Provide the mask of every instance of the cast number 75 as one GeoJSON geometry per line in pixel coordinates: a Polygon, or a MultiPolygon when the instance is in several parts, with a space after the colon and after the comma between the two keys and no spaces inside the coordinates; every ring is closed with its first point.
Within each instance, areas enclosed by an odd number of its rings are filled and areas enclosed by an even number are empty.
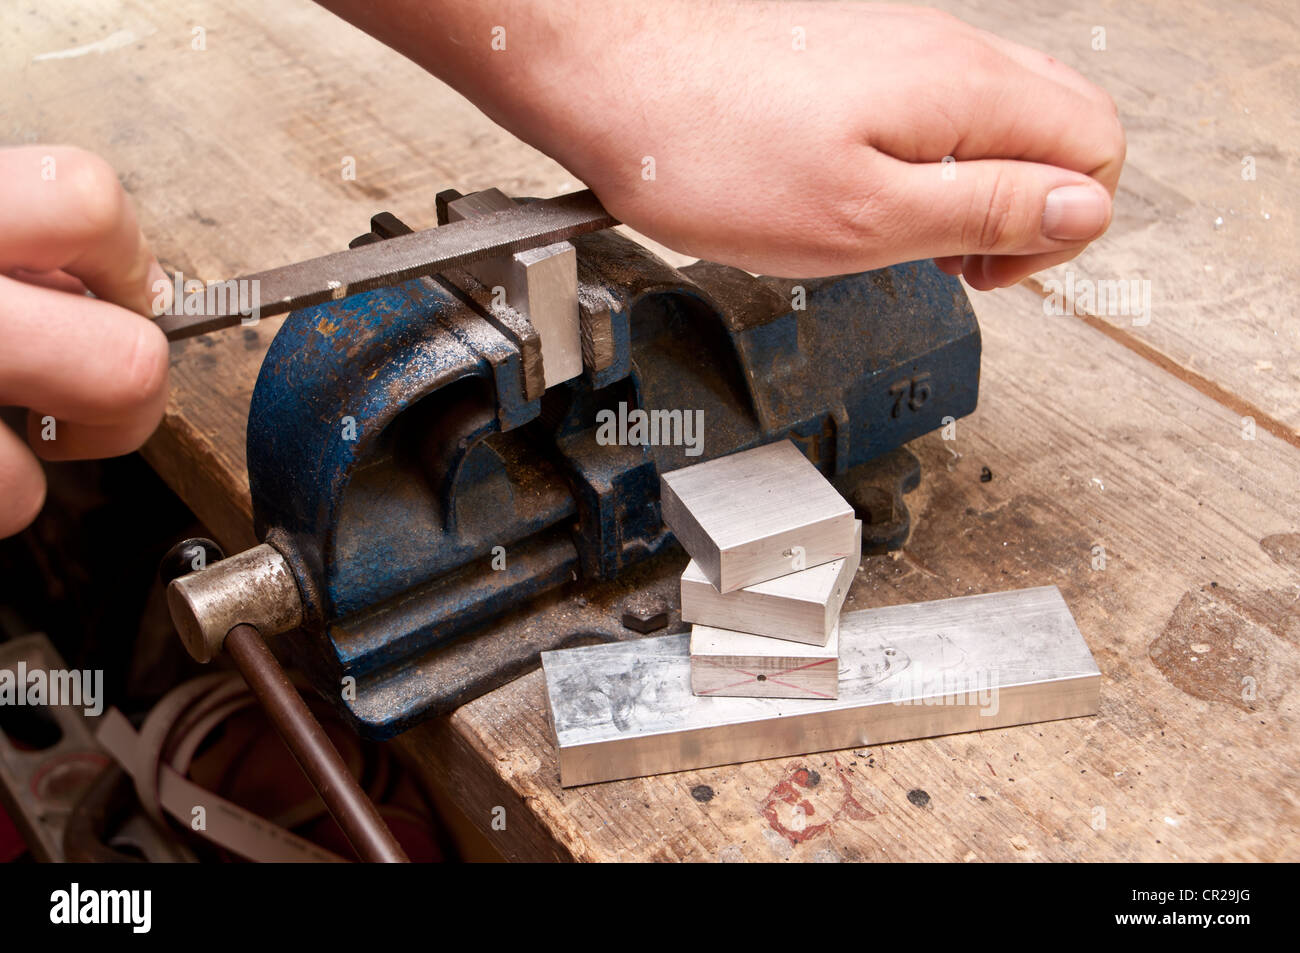
{"type": "Polygon", "coordinates": [[[931,393],[930,374],[927,372],[895,383],[890,387],[889,392],[894,399],[892,416],[896,418],[901,417],[904,406],[912,412],[919,411],[926,403],[931,393]]]}

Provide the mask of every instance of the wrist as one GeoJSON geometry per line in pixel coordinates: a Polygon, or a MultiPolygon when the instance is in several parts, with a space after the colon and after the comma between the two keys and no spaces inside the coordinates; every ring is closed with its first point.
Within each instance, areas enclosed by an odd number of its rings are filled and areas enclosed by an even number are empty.
{"type": "Polygon", "coordinates": [[[626,126],[644,114],[642,79],[647,51],[639,24],[647,15],[631,3],[588,0],[552,10],[536,2],[517,2],[503,24],[502,46],[481,58],[481,69],[465,82],[451,76],[447,79],[490,118],[524,141],[552,157],[588,184],[597,185],[611,166],[630,160],[618,154],[626,126]]]}

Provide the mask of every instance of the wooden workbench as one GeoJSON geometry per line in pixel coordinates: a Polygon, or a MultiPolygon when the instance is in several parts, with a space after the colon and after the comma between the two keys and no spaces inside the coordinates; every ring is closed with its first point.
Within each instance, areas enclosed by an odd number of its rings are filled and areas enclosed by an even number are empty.
{"type": "MultiPolygon", "coordinates": [[[[926,474],[910,500],[914,532],[901,554],[866,559],[845,609],[1044,584],[1060,586],[1104,675],[1099,717],[561,790],[538,672],[404,736],[403,745],[507,858],[718,860],[1300,859],[1297,707],[1300,679],[1300,346],[1297,329],[1300,32],[1286,0],[1220,7],[1216,2],[1120,4],[975,0],[939,4],[975,23],[1052,53],[1108,88],[1120,105],[1130,143],[1110,235],[1052,275],[1151,281],[1151,323],[1135,327],[1130,315],[1043,315],[1043,276],[1011,290],[972,295],[985,337],[981,405],[947,444],[934,434],[914,444],[926,474]],[[798,803],[809,819],[801,833],[786,823],[798,803]],[[495,806],[506,807],[506,830],[491,829],[495,806]],[[1257,177],[1241,177],[1249,155],[1257,177]]],[[[372,212],[388,208],[418,228],[434,224],[434,193],[448,187],[546,195],[576,188],[563,170],[494,126],[440,82],[303,0],[266,8],[250,1],[149,3],[62,0],[10,12],[0,51],[7,105],[0,131],[6,142],[69,141],[103,153],[120,172],[165,267],[204,277],[235,275],[335,250],[361,230],[372,212]],[[101,52],[74,49],[116,35],[101,52]],[[351,156],[356,180],[340,175],[351,156]]],[[[172,397],[165,421],[144,454],[229,549],[253,542],[244,457],[245,417],[257,369],[278,321],[174,345],[172,397]]]]}

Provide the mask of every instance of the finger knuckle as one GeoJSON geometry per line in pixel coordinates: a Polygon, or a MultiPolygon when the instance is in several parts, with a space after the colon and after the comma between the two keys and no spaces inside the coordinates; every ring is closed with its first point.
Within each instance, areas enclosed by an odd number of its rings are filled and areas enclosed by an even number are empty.
{"type": "Polygon", "coordinates": [[[1011,235],[1016,205],[1016,196],[1013,181],[1002,169],[992,172],[992,178],[988,188],[977,194],[976,205],[967,217],[968,231],[963,237],[965,248],[983,251],[993,251],[1001,248],[1011,235]]]}
{"type": "Polygon", "coordinates": [[[25,477],[21,475],[1,481],[6,484],[3,488],[6,498],[6,504],[0,508],[0,538],[10,536],[21,531],[34,521],[43,507],[46,496],[46,483],[38,470],[34,475],[25,477]]]}
{"type": "Polygon", "coordinates": [[[112,167],[98,155],[80,150],[75,150],[61,162],[59,175],[68,199],[71,224],[81,233],[90,238],[99,238],[112,233],[116,228],[122,216],[125,204],[125,194],[112,167]]]}
{"type": "Polygon", "coordinates": [[[1093,122],[1101,129],[1101,139],[1109,160],[1123,160],[1126,148],[1126,138],[1120,116],[1119,107],[1110,93],[1105,88],[1089,83],[1088,92],[1095,109],[1093,122]]]}
{"type": "Polygon", "coordinates": [[[1121,121],[1120,121],[1117,112],[1114,119],[1111,140],[1112,143],[1111,150],[1114,160],[1121,163],[1126,157],[1127,149],[1127,137],[1121,121]]]}
{"type": "Polygon", "coordinates": [[[1118,118],[1120,112],[1118,104],[1112,95],[1108,91],[1103,88],[1101,92],[1103,98],[1103,102],[1108,106],[1111,113],[1118,118]]]}
{"type": "Polygon", "coordinates": [[[152,407],[165,391],[169,365],[169,351],[166,339],[157,326],[144,320],[137,322],[136,337],[131,343],[119,385],[120,403],[124,409],[131,410],[152,407]]]}

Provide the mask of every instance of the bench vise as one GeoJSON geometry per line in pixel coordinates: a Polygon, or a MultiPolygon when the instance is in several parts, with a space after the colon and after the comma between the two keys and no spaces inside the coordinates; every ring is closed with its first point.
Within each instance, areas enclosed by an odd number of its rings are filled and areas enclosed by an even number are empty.
{"type": "MultiPolygon", "coordinates": [[[[919,466],[901,446],[976,407],[980,361],[980,331],[961,284],[926,261],[833,278],[774,280],[705,261],[675,269],[623,234],[607,229],[574,238],[583,362],[577,377],[546,387],[536,330],[524,316],[465,270],[424,278],[293,311],[284,321],[262,364],[249,411],[247,455],[258,547],[173,582],[168,601],[191,652],[207,630],[221,632],[230,603],[262,602],[263,631],[366,736],[387,738],[432,715],[444,713],[536,666],[539,651],[671,629],[685,556],[661,521],[658,498],[660,473],[789,437],[853,504],[876,551],[901,545],[908,529],[901,494],[917,485],[919,466]]],[[[383,241],[408,230],[386,212],[353,245],[383,241]]],[[[440,222],[458,195],[439,195],[440,222]]]]}

